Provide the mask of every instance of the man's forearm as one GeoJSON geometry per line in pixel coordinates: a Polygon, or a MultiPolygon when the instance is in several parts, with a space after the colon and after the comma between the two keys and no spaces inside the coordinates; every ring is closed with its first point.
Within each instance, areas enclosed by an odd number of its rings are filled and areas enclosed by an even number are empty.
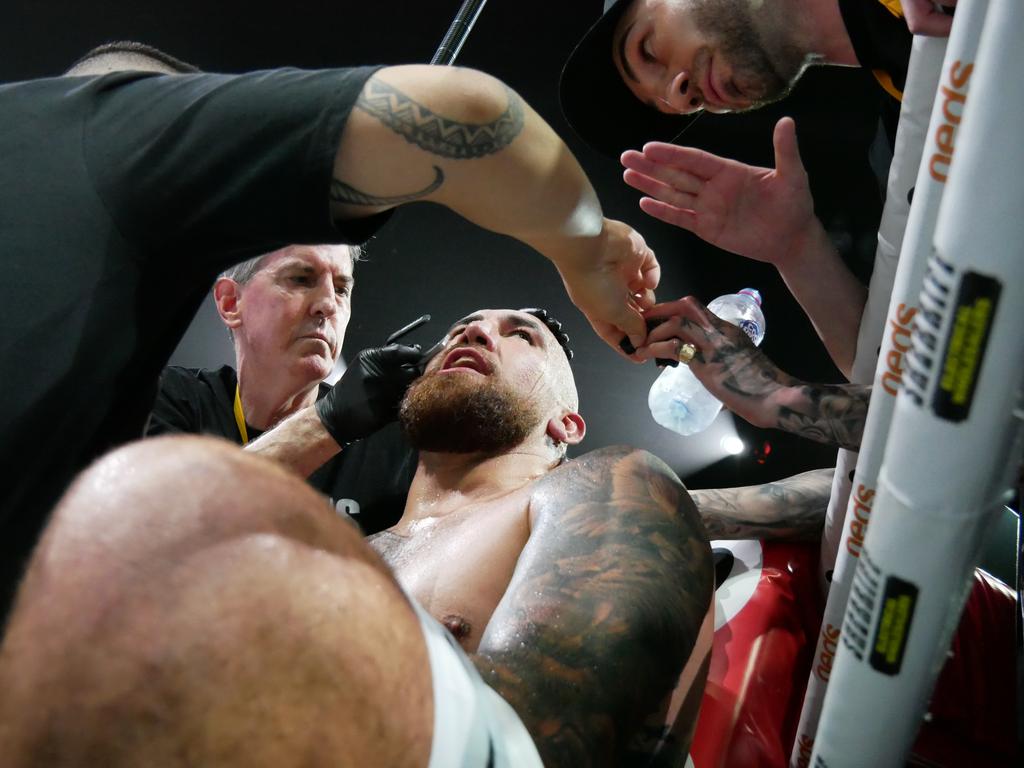
{"type": "Polygon", "coordinates": [[[834,469],[826,468],[807,472],[762,485],[718,489],[690,490],[690,494],[695,503],[710,539],[744,539],[814,541],[820,536],[830,496],[834,469]]]}
{"type": "Polygon", "coordinates": [[[276,426],[245,446],[246,450],[278,462],[303,477],[307,477],[341,450],[324,427],[313,407],[307,407],[295,413],[276,426]]]}
{"type": "Polygon", "coordinates": [[[835,445],[853,451],[859,450],[864,430],[871,391],[871,387],[866,385],[796,384],[779,390],[771,399],[774,406],[774,421],[769,426],[822,443],[835,445]]]}
{"type": "Polygon", "coordinates": [[[817,219],[796,254],[785,260],[780,260],[778,267],[784,281],[807,315],[836,366],[849,378],[851,374],[860,323],[867,294],[866,289],[846,266],[824,228],[817,219]]]}
{"type": "Polygon", "coordinates": [[[809,384],[794,378],[782,371],[764,354],[733,328],[726,328],[724,321],[718,320],[718,330],[708,330],[684,317],[683,326],[692,333],[704,334],[697,338],[698,351],[693,366],[705,386],[731,410],[755,426],[778,429],[820,442],[858,451],[862,437],[871,393],[871,386],[851,384],[809,384]]]}

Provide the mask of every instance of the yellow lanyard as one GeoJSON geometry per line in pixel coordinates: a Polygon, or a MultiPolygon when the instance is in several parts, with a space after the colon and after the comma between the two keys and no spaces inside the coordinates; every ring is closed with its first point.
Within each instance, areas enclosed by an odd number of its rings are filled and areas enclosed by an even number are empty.
{"type": "Polygon", "coordinates": [[[234,401],[234,414],[237,426],[242,439],[242,445],[246,445],[248,441],[247,429],[240,397],[239,385],[236,382],[236,389],[234,401]]]}

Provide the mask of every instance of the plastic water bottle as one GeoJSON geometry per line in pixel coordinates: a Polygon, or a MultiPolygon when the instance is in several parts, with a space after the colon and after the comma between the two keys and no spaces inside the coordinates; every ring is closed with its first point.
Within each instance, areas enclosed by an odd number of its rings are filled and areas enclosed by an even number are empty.
{"type": "MultiPolygon", "coordinates": [[[[652,386],[649,393],[648,404],[654,420],[661,425],[684,436],[700,433],[710,425],[721,409],[722,403],[706,390],[687,365],[681,364],[675,367],[668,367],[661,373],[652,386]]],[[[759,345],[763,339],[765,328],[765,320],[761,308],[761,297],[757,289],[745,288],[738,293],[718,297],[707,305],[709,310],[718,317],[740,327],[745,331],[755,345],[759,345]]]]}

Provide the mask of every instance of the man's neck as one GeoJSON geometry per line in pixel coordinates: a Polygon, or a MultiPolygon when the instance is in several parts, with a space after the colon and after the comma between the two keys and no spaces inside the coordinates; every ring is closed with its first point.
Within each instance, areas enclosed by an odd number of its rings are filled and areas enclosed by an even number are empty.
{"type": "MultiPolygon", "coordinates": [[[[810,30],[811,38],[811,52],[820,55],[824,64],[855,66],[859,64],[849,35],[843,21],[839,8],[839,0],[802,0],[804,29],[810,30]]],[[[864,0],[871,2],[875,0],[864,0]]]]}
{"type": "Polygon", "coordinates": [[[253,371],[240,361],[238,373],[239,391],[245,420],[248,425],[263,431],[270,429],[284,419],[302,408],[312,405],[316,400],[319,382],[294,382],[279,371],[272,374],[260,374],[253,371]]]}
{"type": "Polygon", "coordinates": [[[458,454],[421,452],[418,465],[407,499],[405,510],[399,527],[427,518],[443,517],[473,505],[493,500],[510,494],[530,484],[550,471],[553,462],[549,451],[521,446],[513,451],[498,456],[484,457],[478,454],[458,454]]]}

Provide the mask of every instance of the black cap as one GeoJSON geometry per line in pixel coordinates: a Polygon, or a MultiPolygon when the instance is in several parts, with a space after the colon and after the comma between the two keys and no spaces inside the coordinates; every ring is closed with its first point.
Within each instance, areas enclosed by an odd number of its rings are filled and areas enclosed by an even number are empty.
{"type": "Polygon", "coordinates": [[[615,158],[627,149],[640,149],[646,141],[671,141],[687,128],[695,117],[662,113],[640,101],[623,82],[612,58],[614,32],[619,20],[633,0],[617,0],[588,31],[567,60],[560,78],[560,99],[563,112],[574,131],[595,150],[615,158]]]}

